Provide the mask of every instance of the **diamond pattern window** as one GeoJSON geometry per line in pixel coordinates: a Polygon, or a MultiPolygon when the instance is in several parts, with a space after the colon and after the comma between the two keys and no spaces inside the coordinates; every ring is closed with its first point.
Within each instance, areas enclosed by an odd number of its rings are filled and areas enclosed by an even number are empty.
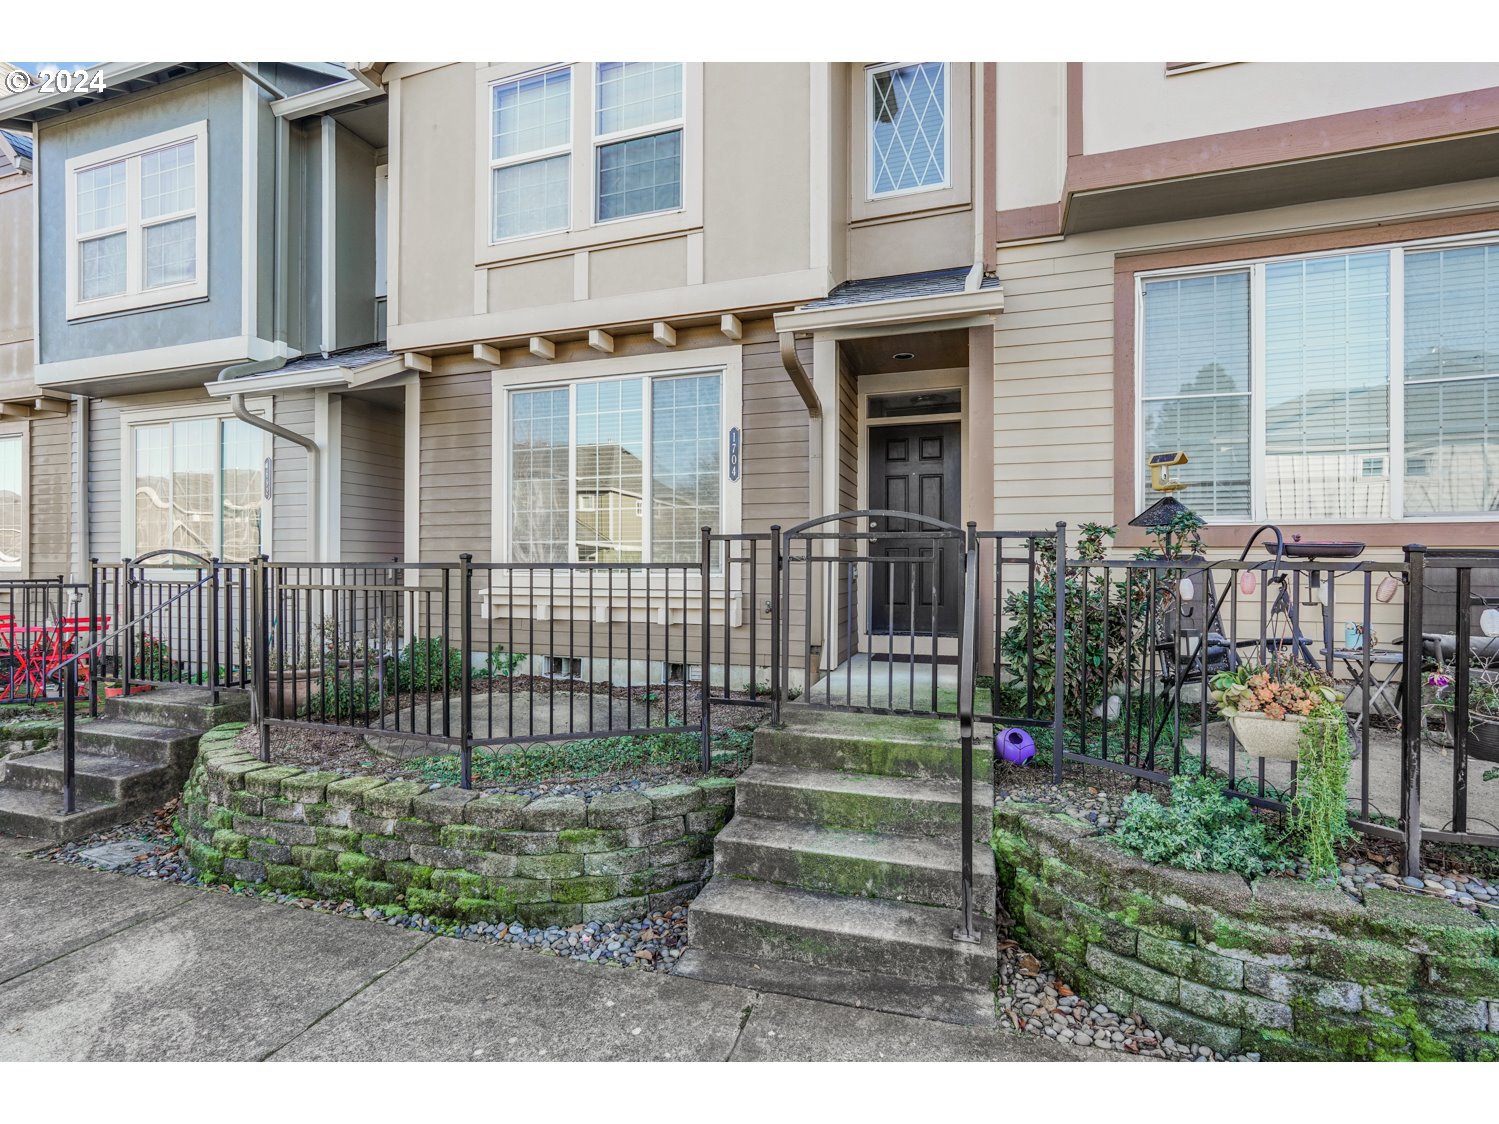
{"type": "Polygon", "coordinates": [[[872,198],[943,187],[948,184],[948,79],[946,63],[926,62],[875,67],[868,71],[868,100],[870,116],[869,157],[869,193],[872,198]]]}

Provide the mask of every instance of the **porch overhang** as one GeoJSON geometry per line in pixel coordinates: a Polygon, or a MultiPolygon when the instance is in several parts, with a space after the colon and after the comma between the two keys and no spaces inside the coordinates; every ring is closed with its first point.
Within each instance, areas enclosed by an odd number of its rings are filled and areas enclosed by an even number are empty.
{"type": "MultiPolygon", "coordinates": [[[[781,332],[810,332],[829,340],[882,334],[894,327],[912,331],[991,326],[1004,308],[1003,290],[995,279],[984,278],[979,288],[960,287],[901,296],[899,284],[904,277],[847,283],[825,298],[776,315],[775,328],[781,332]],[[882,299],[860,299],[856,293],[840,300],[840,291],[860,286],[870,286],[887,281],[895,295],[882,299]]],[[[940,271],[955,279],[968,270],[940,271]]]]}
{"type": "Polygon", "coordinates": [[[302,357],[275,371],[207,383],[205,389],[211,397],[228,397],[235,394],[266,393],[296,389],[314,389],[365,390],[387,385],[411,372],[404,356],[391,353],[382,348],[366,348],[341,355],[302,357]]]}

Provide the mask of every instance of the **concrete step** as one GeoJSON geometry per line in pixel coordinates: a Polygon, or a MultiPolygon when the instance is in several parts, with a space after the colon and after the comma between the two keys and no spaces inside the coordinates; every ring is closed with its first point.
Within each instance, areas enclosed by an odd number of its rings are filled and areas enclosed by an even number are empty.
{"type": "Polygon", "coordinates": [[[62,842],[83,837],[114,826],[141,813],[123,814],[120,805],[82,799],[75,799],[75,813],[70,816],[62,816],[61,793],[19,788],[0,787],[0,833],[56,842],[62,842]]]}
{"type": "Polygon", "coordinates": [[[189,767],[197,749],[200,733],[169,726],[153,725],[116,718],[107,718],[77,725],[75,746],[79,751],[101,756],[125,758],[138,761],[189,767]]]}
{"type": "MultiPolygon", "coordinates": [[[[871,775],[755,763],[736,781],[736,815],[795,821],[841,829],[953,840],[954,851],[962,823],[961,783],[957,781],[871,775]]],[[[986,782],[976,784],[972,795],[974,840],[987,840],[992,826],[992,786],[986,782]]]]}
{"type": "MultiPolygon", "coordinates": [[[[160,803],[174,795],[177,788],[177,772],[168,765],[79,752],[74,757],[75,794],[92,801],[115,804],[144,800],[160,803]]],[[[7,763],[6,787],[62,794],[64,772],[63,751],[59,748],[12,760],[7,763]]]]}
{"type": "Polygon", "coordinates": [[[210,693],[206,687],[160,687],[142,694],[116,697],[106,701],[106,716],[144,724],[177,728],[186,731],[203,732],[225,722],[248,721],[250,702],[248,694],[237,690],[221,690],[219,704],[210,704],[210,693]]]}
{"type": "MultiPolygon", "coordinates": [[[[803,889],[952,908],[962,907],[961,850],[955,841],[831,829],[813,824],[767,819],[741,814],[734,817],[715,839],[715,874],[798,886],[803,889]]],[[[995,902],[996,880],[993,852],[983,842],[973,843],[975,911],[992,916],[995,902]]]]}
{"type": "Polygon", "coordinates": [[[766,992],[789,995],[852,1007],[964,1025],[991,1026],[996,1024],[995,994],[989,986],[975,987],[921,982],[863,971],[821,967],[788,961],[759,959],[689,947],[673,967],[672,975],[766,992]]]}
{"type": "Polygon", "coordinates": [[[988,988],[996,970],[995,930],[992,918],[976,917],[979,939],[975,944],[954,939],[953,932],[960,922],[960,911],[868,898],[837,895],[716,875],[689,907],[689,945],[711,953],[727,953],[757,962],[783,961],[823,968],[842,969],[916,981],[979,988],[988,988]]]}
{"type": "MultiPolygon", "coordinates": [[[[961,743],[957,721],[928,718],[807,711],[788,715],[782,727],[760,726],[754,737],[754,761],[763,763],[890,776],[938,779],[961,778],[961,743]]],[[[992,750],[985,739],[976,737],[973,755],[974,777],[985,781],[992,777],[992,750]]]]}

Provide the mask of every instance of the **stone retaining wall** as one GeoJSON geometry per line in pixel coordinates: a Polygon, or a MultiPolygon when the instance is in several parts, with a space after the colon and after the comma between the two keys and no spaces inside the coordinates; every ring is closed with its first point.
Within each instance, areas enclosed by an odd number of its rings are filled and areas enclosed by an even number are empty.
{"type": "Polygon", "coordinates": [[[1236,874],[1190,872],[1151,864],[1127,854],[1089,825],[1031,805],[1005,802],[995,809],[993,840],[1002,892],[1026,948],[1051,959],[1059,974],[1085,997],[1122,1013],[1134,1013],[1181,1041],[1207,1045],[1226,1054],[1257,1051],[1266,1059],[1362,1060],[1392,1058],[1493,1060],[1499,1057],[1499,909],[1484,906],[1479,916],[1432,897],[1369,888],[1358,901],[1338,888],[1270,877],[1250,883],[1236,874]]]}
{"type": "Polygon", "coordinates": [[[234,744],[242,724],[228,724],[205,734],[183,794],[178,830],[188,863],[205,879],[263,884],[279,891],[377,906],[400,904],[412,912],[473,922],[514,921],[540,926],[635,918],[694,898],[704,880],[714,837],[733,812],[734,781],[723,778],[594,796],[524,797],[357,777],[265,764],[234,744]]]}

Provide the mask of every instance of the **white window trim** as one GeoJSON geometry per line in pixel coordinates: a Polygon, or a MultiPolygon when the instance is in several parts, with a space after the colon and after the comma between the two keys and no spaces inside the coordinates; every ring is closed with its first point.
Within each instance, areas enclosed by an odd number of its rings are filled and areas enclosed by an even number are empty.
{"type": "MultiPolygon", "coordinates": [[[[508,564],[511,560],[510,525],[511,501],[510,394],[516,391],[571,388],[584,381],[637,377],[656,378],[717,373],[720,377],[720,533],[739,534],[742,516],[742,480],[730,481],[726,439],[730,428],[742,428],[743,384],[741,347],[696,349],[673,366],[657,354],[575,362],[558,371],[548,370],[544,376],[535,368],[507,371],[496,369],[492,375],[493,414],[492,433],[492,492],[496,505],[491,523],[492,557],[508,564]]],[[[649,400],[644,401],[643,435],[649,449],[650,431],[649,400]]],[[[575,499],[569,499],[569,543],[575,533],[575,499]]],[[[645,508],[647,549],[649,545],[649,507],[645,508]]],[[[645,485],[648,493],[650,466],[645,465],[645,485]]],[[[647,563],[651,565],[682,565],[675,563],[647,563]]],[[[570,463],[575,448],[570,440],[570,463]]],[[[570,412],[575,394],[570,394],[570,412]]]]}
{"type": "Polygon", "coordinates": [[[571,64],[547,66],[497,78],[487,83],[487,95],[489,128],[486,134],[487,171],[486,176],[486,207],[489,217],[489,245],[494,246],[558,233],[571,229],[574,205],[573,186],[577,163],[574,148],[577,118],[577,68],[571,64]],[[530,151],[513,156],[497,158],[493,156],[493,116],[495,91],[498,87],[568,70],[570,76],[569,95],[568,139],[565,144],[530,151]],[[563,225],[523,234],[500,237],[495,236],[496,217],[493,192],[494,174],[497,169],[542,161],[560,155],[569,155],[568,214],[563,225]]]}
{"type": "Polygon", "coordinates": [[[474,237],[474,266],[480,270],[509,263],[615,245],[630,240],[656,238],[700,229],[703,221],[704,137],[704,63],[683,61],[682,191],[680,208],[596,222],[596,160],[589,158],[589,167],[581,170],[577,148],[593,135],[596,91],[578,97],[580,78],[592,87],[595,71],[593,62],[502,64],[491,66],[480,64],[475,88],[474,237]],[[573,161],[570,170],[570,227],[494,241],[492,190],[490,176],[492,86],[555,69],[573,67],[573,161]]]}
{"type": "Polygon", "coordinates": [[[11,440],[18,443],[21,462],[20,481],[20,503],[21,515],[20,538],[20,557],[16,563],[0,562],[0,573],[13,578],[30,576],[30,548],[31,544],[30,507],[31,490],[30,485],[30,428],[28,423],[22,422],[17,425],[0,428],[0,444],[11,440]]]}
{"type": "Polygon", "coordinates": [[[944,190],[952,188],[952,69],[948,62],[938,63],[943,69],[943,177],[941,182],[908,189],[898,189],[881,192],[875,190],[876,159],[874,138],[875,112],[874,79],[879,74],[909,66],[926,64],[921,62],[901,61],[868,66],[865,70],[865,110],[866,190],[865,201],[869,202],[944,190]]]}
{"type": "Polygon", "coordinates": [[[74,157],[65,162],[67,319],[72,320],[206,299],[208,291],[208,226],[209,222],[207,120],[74,157]],[[140,213],[140,157],[189,140],[194,142],[195,207],[191,210],[142,221],[140,213]],[[144,289],[144,228],[191,216],[196,220],[196,275],[192,281],[144,289]],[[82,171],[123,160],[127,162],[125,180],[126,202],[125,224],[118,229],[91,231],[84,237],[78,230],[77,201],[77,175],[82,171]],[[111,233],[126,235],[125,290],[122,294],[80,301],[79,242],[111,233]]]}
{"type": "Polygon", "coordinates": [[[597,133],[599,105],[599,63],[587,64],[590,78],[589,118],[592,143],[589,166],[590,223],[594,226],[609,226],[658,215],[681,213],[685,207],[687,187],[686,167],[687,159],[687,99],[688,65],[682,63],[682,112],[677,118],[605,134],[597,133]],[[598,187],[600,150],[606,146],[640,137],[652,136],[676,130],[683,135],[679,147],[679,204],[675,207],[641,212],[605,220],[599,216],[600,193],[598,187]]]}
{"type": "MultiPolygon", "coordinates": [[[[177,421],[204,420],[233,420],[234,413],[226,401],[142,408],[122,411],[120,421],[121,459],[121,490],[120,529],[121,555],[129,559],[138,555],[134,513],[135,491],[135,444],[133,432],[138,427],[177,421]]],[[[261,534],[263,552],[270,552],[273,541],[274,485],[274,450],[271,435],[261,430],[263,442],[263,463],[271,462],[271,494],[264,501],[261,534]]],[[[268,421],[274,421],[273,397],[248,398],[245,405],[250,412],[268,421]]],[[[222,463],[215,478],[215,510],[222,504],[222,463]]],[[[222,551],[222,541],[214,543],[215,553],[222,551]]]]}
{"type": "MultiPolygon", "coordinates": [[[[1405,515],[1403,497],[1406,469],[1404,451],[1404,402],[1406,385],[1404,363],[1404,260],[1408,252],[1478,245],[1499,245],[1499,230],[1463,235],[1342,247],[1193,266],[1163,268],[1135,273],[1135,291],[1133,420],[1136,463],[1132,467],[1133,497],[1141,497],[1148,472],[1144,467],[1143,384],[1144,344],[1144,287],[1148,281],[1168,278],[1246,272],[1250,274],[1250,428],[1251,516],[1243,519],[1208,519],[1210,526],[1256,526],[1268,520],[1265,496],[1265,341],[1264,337],[1265,267],[1282,262],[1384,252],[1389,259],[1389,411],[1390,439],[1388,457],[1390,512],[1385,521],[1407,524],[1440,524],[1493,522],[1494,513],[1405,515]]],[[[1315,525],[1368,525],[1368,518],[1307,520],[1315,525]]]]}

